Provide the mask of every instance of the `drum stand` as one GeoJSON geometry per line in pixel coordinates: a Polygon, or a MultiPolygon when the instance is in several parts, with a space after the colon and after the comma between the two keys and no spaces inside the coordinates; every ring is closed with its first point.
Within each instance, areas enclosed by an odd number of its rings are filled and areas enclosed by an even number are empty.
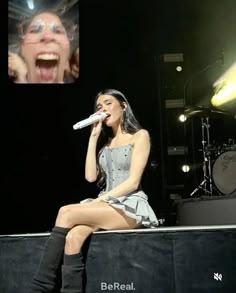
{"type": "Polygon", "coordinates": [[[205,117],[207,118],[201,118],[201,124],[202,144],[203,164],[203,174],[204,174],[202,182],[198,185],[198,187],[194,189],[190,195],[191,196],[192,196],[200,190],[204,191],[205,195],[209,195],[212,196],[213,190],[212,178],[211,163],[211,158],[210,153],[208,149],[210,145],[210,130],[209,132],[210,126],[209,121],[209,117],[205,117]]]}

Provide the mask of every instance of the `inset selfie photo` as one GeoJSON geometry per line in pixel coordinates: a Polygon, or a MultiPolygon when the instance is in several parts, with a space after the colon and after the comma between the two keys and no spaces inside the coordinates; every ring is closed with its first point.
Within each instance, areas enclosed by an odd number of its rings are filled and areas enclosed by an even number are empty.
{"type": "Polygon", "coordinates": [[[10,0],[8,3],[8,74],[9,80],[15,83],[54,83],[58,84],[71,83],[75,82],[79,77],[79,0],[68,0],[64,1],[56,0],[43,0],[39,1],[29,0],[10,0]]]}

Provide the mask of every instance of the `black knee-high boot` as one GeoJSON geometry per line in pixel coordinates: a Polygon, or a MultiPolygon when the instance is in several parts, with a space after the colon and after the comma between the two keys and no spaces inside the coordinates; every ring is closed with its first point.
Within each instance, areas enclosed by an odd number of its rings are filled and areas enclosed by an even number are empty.
{"type": "Polygon", "coordinates": [[[83,283],[84,265],[83,258],[81,253],[76,253],[78,254],[68,255],[64,254],[64,262],[62,266],[62,285],[61,292],[64,293],[82,293],[83,291],[83,283]]]}
{"type": "Polygon", "coordinates": [[[70,229],[66,228],[60,227],[55,226],[53,229],[47,242],[38,268],[32,283],[30,287],[30,293],[46,293],[53,292],[56,285],[56,280],[58,271],[62,262],[62,258],[64,253],[65,238],[67,234],[70,229]]]}

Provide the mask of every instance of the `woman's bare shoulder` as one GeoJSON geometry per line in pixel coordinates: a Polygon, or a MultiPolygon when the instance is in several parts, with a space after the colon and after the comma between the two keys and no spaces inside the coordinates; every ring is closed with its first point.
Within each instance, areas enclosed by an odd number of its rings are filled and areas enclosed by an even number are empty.
{"type": "Polygon", "coordinates": [[[141,129],[134,134],[134,135],[136,138],[137,139],[150,139],[150,136],[148,130],[144,129],[141,129]]]}
{"type": "Polygon", "coordinates": [[[149,132],[145,129],[140,129],[140,130],[136,132],[133,136],[133,144],[141,142],[140,143],[150,142],[150,137],[149,132]]]}

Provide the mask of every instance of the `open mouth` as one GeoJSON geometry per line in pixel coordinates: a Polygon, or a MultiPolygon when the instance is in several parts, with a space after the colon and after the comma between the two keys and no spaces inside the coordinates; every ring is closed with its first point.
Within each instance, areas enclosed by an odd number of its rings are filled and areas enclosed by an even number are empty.
{"type": "Polygon", "coordinates": [[[108,119],[111,115],[112,114],[106,113],[107,115],[106,119],[108,119]]]}
{"type": "Polygon", "coordinates": [[[59,55],[58,55],[54,53],[42,53],[44,54],[39,54],[36,59],[35,66],[36,64],[36,71],[38,79],[42,82],[49,83],[56,82],[57,75],[59,62],[59,55]]]}
{"type": "Polygon", "coordinates": [[[104,122],[108,122],[106,121],[110,118],[111,114],[106,113],[107,115],[107,116],[104,120],[104,122]]]}

